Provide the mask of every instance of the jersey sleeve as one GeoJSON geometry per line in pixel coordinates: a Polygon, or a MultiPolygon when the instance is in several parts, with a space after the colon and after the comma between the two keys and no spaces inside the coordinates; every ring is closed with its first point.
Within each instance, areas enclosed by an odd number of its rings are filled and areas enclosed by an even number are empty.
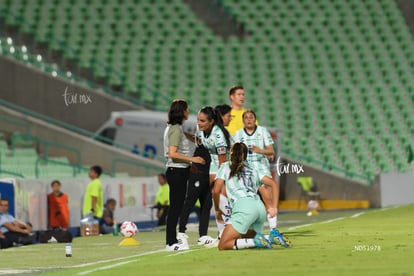
{"type": "Polygon", "coordinates": [[[224,162],[220,167],[216,176],[216,180],[217,179],[227,180],[229,176],[229,167],[228,162],[224,162]]]}
{"type": "Polygon", "coordinates": [[[266,146],[273,145],[274,143],[274,142],[269,132],[266,128],[263,127],[262,130],[263,128],[264,144],[266,146]]]}
{"type": "Polygon", "coordinates": [[[214,134],[215,147],[217,151],[217,154],[222,155],[227,153],[227,144],[223,131],[219,128],[217,128],[217,130],[214,134]]]}

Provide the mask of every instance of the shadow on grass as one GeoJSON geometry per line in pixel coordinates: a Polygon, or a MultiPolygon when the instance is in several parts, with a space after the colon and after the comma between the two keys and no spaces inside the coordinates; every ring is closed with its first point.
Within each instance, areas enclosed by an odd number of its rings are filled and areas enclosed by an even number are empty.
{"type": "Polygon", "coordinates": [[[283,234],[289,237],[306,237],[319,236],[316,234],[311,230],[304,230],[302,231],[284,231],[283,234]]]}

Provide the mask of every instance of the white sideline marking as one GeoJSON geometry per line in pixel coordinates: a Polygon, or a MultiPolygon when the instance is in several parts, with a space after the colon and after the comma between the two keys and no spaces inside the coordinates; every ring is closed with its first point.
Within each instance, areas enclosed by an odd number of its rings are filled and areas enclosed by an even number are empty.
{"type": "Polygon", "coordinates": [[[339,218],[332,219],[325,221],[314,223],[305,224],[292,227],[288,228],[288,230],[295,230],[297,229],[306,227],[319,224],[325,224],[330,223],[341,220],[345,219],[345,217],[337,217],[339,218]]]}
{"type": "Polygon", "coordinates": [[[136,260],[129,260],[131,261],[126,261],[118,263],[111,265],[109,265],[93,269],[84,271],[77,274],[78,275],[86,275],[97,271],[109,269],[127,264],[138,261],[136,260]]]}
{"type": "Polygon", "coordinates": [[[129,256],[116,258],[104,260],[76,265],[67,266],[49,267],[35,267],[34,269],[40,270],[57,269],[79,268],[100,264],[112,262],[125,260],[137,257],[149,255],[162,252],[165,252],[165,249],[158,249],[160,250],[156,250],[142,253],[129,256]]]}
{"type": "Polygon", "coordinates": [[[345,217],[337,217],[339,218],[332,219],[325,221],[320,222],[319,224],[325,224],[330,223],[341,220],[345,219],[345,217]]]}
{"type": "Polygon", "coordinates": [[[393,209],[401,207],[401,205],[394,205],[396,206],[392,206],[381,208],[380,211],[384,211],[393,209]]]}
{"type": "Polygon", "coordinates": [[[149,255],[161,252],[165,252],[165,249],[158,249],[160,250],[156,250],[142,253],[129,256],[116,258],[104,260],[93,262],[82,264],[71,266],[65,267],[68,268],[80,268],[88,266],[90,266],[98,264],[106,263],[110,262],[117,261],[125,260],[137,257],[149,255]]]}
{"type": "Polygon", "coordinates": [[[366,213],[364,212],[359,212],[361,213],[357,213],[351,216],[351,218],[356,218],[366,213]]]}
{"type": "MultiPolygon", "coordinates": [[[[333,222],[347,218],[347,217],[339,217],[337,218],[325,221],[314,223],[305,224],[292,227],[288,228],[288,230],[294,230],[318,224],[325,224],[333,222]]],[[[388,207],[373,211],[371,212],[380,211],[384,211],[397,208],[401,206],[398,205],[396,206],[388,207]]],[[[350,218],[355,218],[360,216],[363,214],[365,214],[365,212],[360,212],[348,217],[350,218]]]]}
{"type": "Polygon", "coordinates": [[[15,274],[30,273],[41,272],[38,270],[26,270],[10,269],[4,269],[0,270],[0,275],[6,275],[15,274]]]}
{"type": "MultiPolygon", "coordinates": [[[[120,266],[130,263],[138,261],[139,260],[129,260],[131,261],[126,261],[98,268],[89,270],[82,272],[81,272],[76,275],[86,275],[97,271],[109,269],[120,266]]],[[[165,249],[161,249],[163,250],[158,250],[144,253],[138,254],[132,256],[114,259],[106,261],[113,261],[130,258],[148,255],[160,252],[165,252],[165,249]]],[[[175,256],[192,252],[193,250],[184,250],[186,251],[182,251],[172,254],[166,256],[175,256]]],[[[83,264],[85,265],[72,266],[73,268],[88,265],[95,264],[101,262],[94,262],[96,263],[83,264]]]]}
{"type": "Polygon", "coordinates": [[[288,228],[288,230],[295,230],[297,229],[306,227],[314,225],[316,223],[312,223],[308,224],[305,224],[292,227],[288,228]]]}
{"type": "Polygon", "coordinates": [[[195,250],[182,250],[184,251],[179,251],[179,252],[167,255],[168,257],[173,256],[175,256],[189,253],[195,250]]]}

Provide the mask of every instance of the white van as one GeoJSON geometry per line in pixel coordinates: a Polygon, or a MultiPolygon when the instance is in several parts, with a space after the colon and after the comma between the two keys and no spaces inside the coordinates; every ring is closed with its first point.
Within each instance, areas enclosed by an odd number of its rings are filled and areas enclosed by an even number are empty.
{"type": "MultiPolygon", "coordinates": [[[[97,130],[95,139],[112,145],[130,150],[135,153],[154,158],[155,157],[164,159],[163,154],[163,136],[168,118],[168,114],[165,112],[151,111],[146,110],[144,111],[134,111],[112,112],[108,121],[104,123],[102,127],[97,130]],[[101,137],[104,137],[108,139],[102,139],[101,137]]],[[[197,123],[197,119],[195,115],[190,115],[188,120],[184,123],[183,128],[185,132],[191,133],[195,133],[197,123]]]]}

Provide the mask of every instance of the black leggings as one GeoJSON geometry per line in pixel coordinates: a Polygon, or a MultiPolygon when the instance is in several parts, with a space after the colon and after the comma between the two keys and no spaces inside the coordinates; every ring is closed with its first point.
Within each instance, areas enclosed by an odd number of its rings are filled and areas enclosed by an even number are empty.
{"type": "Polygon", "coordinates": [[[185,233],[186,229],[186,226],[188,222],[189,216],[192,211],[195,204],[198,198],[200,201],[199,229],[199,237],[207,235],[210,217],[210,213],[212,205],[212,198],[211,189],[209,183],[209,175],[192,174],[190,173],[188,184],[186,200],[180,217],[179,232],[185,233]]]}
{"type": "Polygon", "coordinates": [[[170,190],[169,196],[170,206],[168,212],[166,223],[166,244],[171,245],[178,242],[177,237],[177,231],[176,229],[179,217],[182,211],[186,195],[187,185],[189,173],[189,168],[178,168],[168,167],[166,173],[167,182],[168,182],[170,190]]]}

